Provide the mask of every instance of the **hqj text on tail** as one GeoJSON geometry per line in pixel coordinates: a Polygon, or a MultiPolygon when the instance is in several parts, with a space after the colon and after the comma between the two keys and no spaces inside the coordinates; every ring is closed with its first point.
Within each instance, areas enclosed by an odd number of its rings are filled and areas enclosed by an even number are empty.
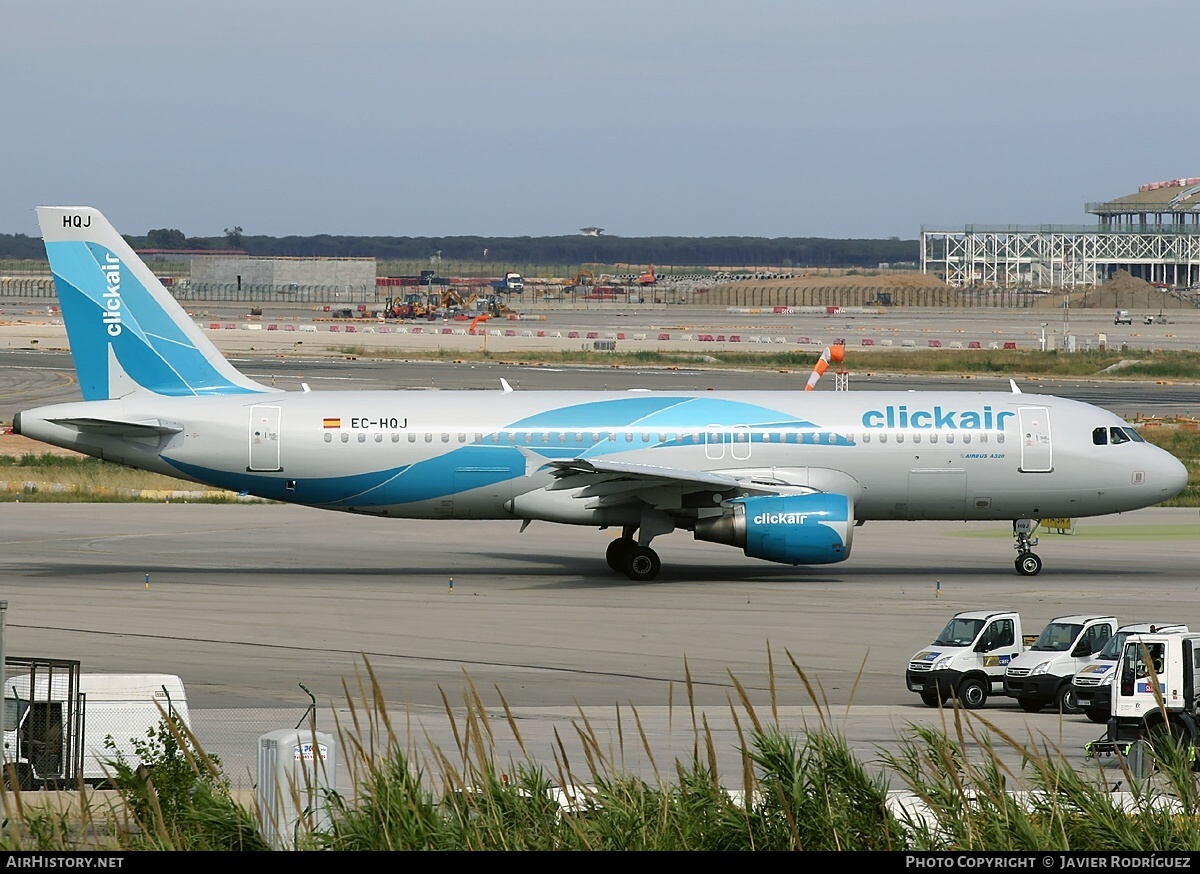
{"type": "Polygon", "coordinates": [[[1186,468],[1109,411],[1065,398],[1011,392],[936,392],[762,391],[717,392],[511,391],[505,384],[492,391],[280,391],[258,384],[231,366],[99,211],[83,207],[44,207],[37,210],[82,391],[82,401],[22,411],[13,426],[28,437],[127,465],[270,499],[325,509],[400,519],[533,520],[616,529],[605,559],[613,571],[638,581],[654,579],[661,569],[652,541],[682,528],[696,539],[732,545],[753,558],[792,565],[830,564],[850,558],[854,528],[869,520],[993,520],[1013,525],[1017,572],[1036,575],[1042,562],[1033,551],[1037,519],[1109,514],[1151,506],[1173,497],[1186,486],[1186,468]]]}

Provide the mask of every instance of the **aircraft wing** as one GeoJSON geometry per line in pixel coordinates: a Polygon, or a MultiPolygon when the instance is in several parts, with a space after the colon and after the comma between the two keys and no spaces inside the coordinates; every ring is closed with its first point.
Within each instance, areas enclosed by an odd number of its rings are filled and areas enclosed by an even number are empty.
{"type": "Polygon", "coordinates": [[[589,485],[624,482],[641,487],[672,487],[682,492],[707,490],[729,493],[729,497],[744,495],[766,495],[789,491],[787,484],[765,478],[761,480],[753,477],[741,478],[726,474],[606,460],[575,459],[568,461],[554,461],[549,465],[560,480],[572,479],[571,487],[578,487],[580,476],[592,481],[589,485]]]}

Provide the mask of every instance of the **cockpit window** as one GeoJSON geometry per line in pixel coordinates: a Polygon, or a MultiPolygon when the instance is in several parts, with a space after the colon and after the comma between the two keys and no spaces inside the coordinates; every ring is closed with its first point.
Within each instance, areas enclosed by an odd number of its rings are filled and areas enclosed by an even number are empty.
{"type": "Polygon", "coordinates": [[[1129,442],[1129,439],[1126,435],[1123,428],[1117,427],[1112,427],[1109,429],[1110,435],[1110,442],[1114,445],[1120,444],[1125,442],[1129,442]]]}
{"type": "Polygon", "coordinates": [[[1136,431],[1136,429],[1130,427],[1126,427],[1122,429],[1131,440],[1135,442],[1146,442],[1142,435],[1136,431]]]}
{"type": "Polygon", "coordinates": [[[1098,427],[1093,430],[1092,440],[1095,445],[1107,445],[1108,440],[1107,433],[1107,429],[1104,427],[1098,427]]]}

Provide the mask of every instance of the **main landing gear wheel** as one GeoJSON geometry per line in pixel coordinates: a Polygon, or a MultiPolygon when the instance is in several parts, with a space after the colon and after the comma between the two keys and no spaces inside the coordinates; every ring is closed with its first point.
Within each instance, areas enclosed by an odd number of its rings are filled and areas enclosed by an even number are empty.
{"type": "Polygon", "coordinates": [[[1040,573],[1042,566],[1042,562],[1039,556],[1031,552],[1021,553],[1015,561],[1015,567],[1018,573],[1025,576],[1034,576],[1040,573]]]}
{"type": "Polygon", "coordinates": [[[648,547],[635,545],[623,554],[624,565],[621,569],[631,580],[639,582],[653,580],[659,573],[661,564],[656,552],[648,547]]]}
{"type": "Polygon", "coordinates": [[[619,573],[625,573],[626,554],[637,545],[631,538],[622,537],[612,540],[606,551],[606,561],[612,570],[619,573]]]}

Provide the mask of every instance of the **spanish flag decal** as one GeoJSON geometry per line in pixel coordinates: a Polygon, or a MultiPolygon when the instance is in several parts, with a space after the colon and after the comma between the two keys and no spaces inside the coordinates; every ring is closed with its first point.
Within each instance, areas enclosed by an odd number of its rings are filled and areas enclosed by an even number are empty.
{"type": "Polygon", "coordinates": [[[330,418],[326,417],[323,421],[323,427],[327,429],[336,429],[341,427],[341,418],[330,418]]]}

